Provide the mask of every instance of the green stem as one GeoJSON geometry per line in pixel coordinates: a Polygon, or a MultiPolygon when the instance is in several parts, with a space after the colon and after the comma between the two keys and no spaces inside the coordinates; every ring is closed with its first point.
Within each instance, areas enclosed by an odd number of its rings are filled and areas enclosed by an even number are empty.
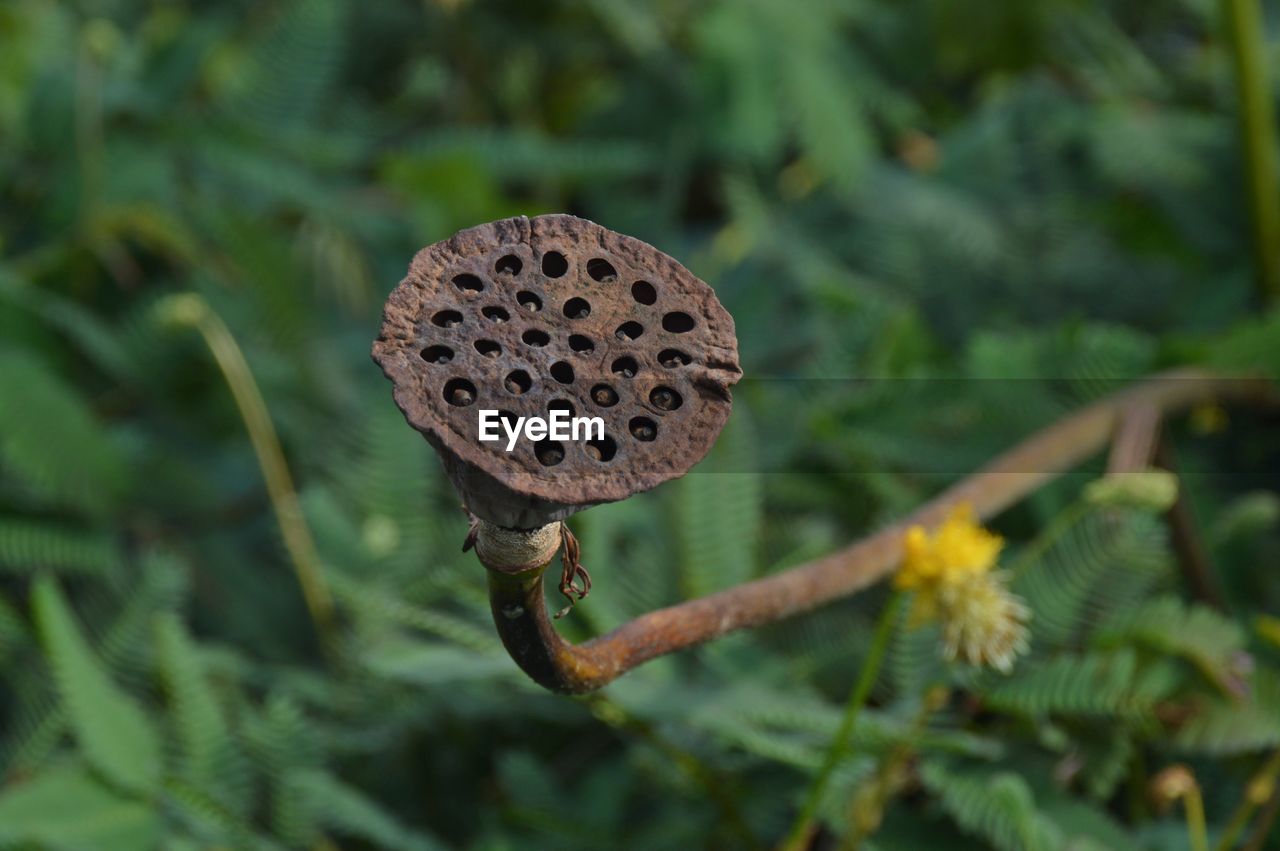
{"type": "Polygon", "coordinates": [[[874,798],[871,803],[874,807],[874,817],[867,822],[860,821],[856,810],[858,803],[856,796],[850,807],[850,828],[840,846],[840,851],[858,851],[863,841],[871,837],[882,823],[884,811],[889,803],[901,790],[904,784],[900,776],[912,759],[922,748],[927,727],[932,716],[946,704],[949,694],[944,686],[936,685],[925,689],[919,712],[913,720],[907,736],[892,749],[880,762],[873,782],[874,798]]]}
{"type": "Polygon", "coordinates": [[[1273,791],[1270,799],[1258,820],[1250,837],[1240,851],[1260,851],[1272,835],[1271,830],[1280,811],[1280,791],[1273,791]]]}
{"type": "Polygon", "coordinates": [[[1269,799],[1274,790],[1277,777],[1280,772],[1280,750],[1276,750],[1249,782],[1244,797],[1233,814],[1215,847],[1217,851],[1229,851],[1235,844],[1247,825],[1255,810],[1269,799]]]}
{"type": "Polygon", "coordinates": [[[308,610],[322,641],[329,647],[332,638],[333,620],[333,602],[324,578],[315,544],[302,512],[295,487],[276,431],[261,393],[241,350],[229,329],[203,298],[195,294],[184,294],[168,297],[159,307],[161,317],[170,322],[195,328],[203,337],[228,385],[246,428],[266,485],[269,497],[308,610]]]}
{"type": "Polygon", "coordinates": [[[799,851],[812,832],[817,810],[835,769],[847,751],[859,715],[879,674],[897,621],[903,595],[895,591],[881,613],[869,652],[845,707],[841,722],[826,753],[823,763],[809,788],[803,805],[782,847],[788,851],[799,851]]]}
{"type": "Polygon", "coordinates": [[[1184,804],[1191,851],[1208,851],[1207,831],[1202,797],[1198,786],[1193,786],[1184,797],[1184,804]]]}
{"type": "Polygon", "coordinates": [[[1280,298],[1280,188],[1277,184],[1276,130],[1267,75],[1265,35],[1259,0],[1223,0],[1223,8],[1235,72],[1241,132],[1254,243],[1256,273],[1259,289],[1265,300],[1280,298]]]}

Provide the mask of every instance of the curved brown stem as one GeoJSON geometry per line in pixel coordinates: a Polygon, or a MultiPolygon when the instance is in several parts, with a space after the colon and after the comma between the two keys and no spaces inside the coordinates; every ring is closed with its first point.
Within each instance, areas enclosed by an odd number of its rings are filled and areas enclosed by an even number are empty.
{"type": "Polygon", "coordinates": [[[554,691],[576,693],[594,691],[647,660],[713,639],[731,631],[774,622],[853,594],[889,574],[901,559],[903,534],[910,525],[936,526],[955,503],[968,502],[979,517],[991,517],[1107,446],[1124,412],[1146,407],[1163,415],[1209,400],[1275,402],[1275,385],[1264,379],[1221,376],[1187,368],[1157,375],[1067,416],[1030,437],[897,522],[830,555],[730,589],[645,614],[604,635],[576,646],[566,642],[554,629],[544,601],[542,581],[546,566],[516,573],[489,569],[491,607],[500,637],[517,664],[538,683],[554,691]]]}

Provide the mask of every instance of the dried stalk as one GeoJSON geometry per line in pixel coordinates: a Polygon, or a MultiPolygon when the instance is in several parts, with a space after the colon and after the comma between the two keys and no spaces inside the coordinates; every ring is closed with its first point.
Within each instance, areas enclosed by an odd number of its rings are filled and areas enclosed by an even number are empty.
{"type": "MultiPolygon", "coordinates": [[[[1184,489],[1180,489],[1177,498],[1166,514],[1171,539],[1179,568],[1187,585],[1197,599],[1221,611],[1225,611],[1225,596],[1202,536],[1188,496],[1184,489]]],[[[1164,469],[1177,473],[1176,455],[1172,442],[1163,438],[1157,446],[1156,460],[1164,469]]]]}
{"type": "Polygon", "coordinates": [[[550,690],[571,693],[592,692],[648,660],[719,637],[728,632],[778,621],[855,593],[889,574],[901,559],[903,534],[910,525],[935,526],[956,503],[968,502],[979,517],[991,517],[1093,455],[1110,442],[1125,412],[1147,408],[1163,416],[1205,401],[1275,402],[1274,386],[1264,379],[1221,376],[1193,368],[1162,373],[1073,413],[1040,431],[899,521],[826,557],[714,594],[645,614],[609,633],[577,646],[566,642],[553,627],[543,597],[544,566],[512,573],[493,566],[488,570],[491,606],[500,637],[514,659],[531,678],[550,690]]]}
{"type": "Polygon", "coordinates": [[[328,647],[334,639],[333,604],[313,538],[303,515],[296,490],[278,436],[263,398],[242,351],[228,327],[201,296],[190,293],[167,297],[158,308],[163,320],[194,328],[200,333],[225,379],[249,436],[306,606],[319,636],[328,647]]]}

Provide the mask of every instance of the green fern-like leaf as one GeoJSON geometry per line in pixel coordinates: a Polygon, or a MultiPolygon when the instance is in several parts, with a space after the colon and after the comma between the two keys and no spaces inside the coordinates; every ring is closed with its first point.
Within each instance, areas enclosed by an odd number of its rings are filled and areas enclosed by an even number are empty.
{"type": "Polygon", "coordinates": [[[165,782],[164,799],[167,809],[184,829],[198,839],[200,848],[221,847],[250,849],[254,851],[283,851],[284,846],[256,830],[253,825],[202,789],[179,778],[172,778],[165,782]]]}
{"type": "Polygon", "coordinates": [[[441,851],[444,847],[440,842],[424,833],[406,827],[372,800],[337,779],[327,772],[307,771],[296,774],[290,782],[314,814],[318,822],[340,834],[363,840],[390,851],[441,851]]]}
{"type": "Polygon", "coordinates": [[[509,679],[519,674],[519,670],[509,656],[495,648],[491,652],[483,653],[442,642],[422,642],[400,635],[390,634],[370,643],[360,654],[370,672],[386,680],[410,683],[418,686],[435,685],[492,679],[509,679]]]}
{"type": "Polygon", "coordinates": [[[689,596],[701,596],[751,578],[755,572],[758,538],[762,521],[762,496],[759,475],[753,467],[754,453],[748,424],[743,418],[737,417],[726,429],[708,461],[677,483],[675,501],[675,530],[680,549],[684,593],[689,596]]]}
{"type": "Polygon", "coordinates": [[[318,769],[322,752],[306,717],[294,699],[282,695],[270,698],[262,715],[250,719],[245,728],[246,738],[251,755],[266,775],[270,790],[270,822],[273,834],[287,845],[295,847],[311,843],[317,834],[318,826],[316,815],[307,805],[300,791],[292,785],[292,780],[299,772],[318,769]]]}
{"type": "Polygon", "coordinates": [[[633,499],[601,506],[571,520],[571,527],[579,539],[588,569],[596,570],[599,565],[608,571],[611,580],[594,586],[587,605],[575,608],[574,617],[588,621],[597,632],[605,632],[628,619],[671,602],[680,568],[675,554],[676,548],[670,539],[661,506],[654,499],[633,499]]]}
{"type": "Polygon", "coordinates": [[[116,542],[109,535],[79,530],[68,526],[38,522],[0,519],[0,567],[12,570],[33,572],[40,569],[48,569],[60,573],[85,574],[111,576],[122,568],[122,558],[116,542]]]}
{"type": "Polygon", "coordinates": [[[1114,651],[1083,654],[1066,653],[1035,665],[1027,665],[1017,677],[997,685],[986,693],[985,699],[993,708],[1034,716],[1057,714],[1106,717],[1113,716],[1140,718],[1147,715],[1177,682],[1170,669],[1156,665],[1140,669],[1137,654],[1131,647],[1114,651]]]}
{"type": "Polygon", "coordinates": [[[143,552],[137,559],[138,575],[133,581],[127,599],[114,610],[114,618],[102,635],[97,648],[104,661],[122,677],[129,677],[133,680],[148,680],[152,674],[155,649],[154,620],[157,613],[177,611],[189,593],[189,577],[186,565],[172,552],[157,549],[143,552]]]}
{"type": "Polygon", "coordinates": [[[1066,838],[1064,848],[1073,851],[1117,851],[1138,847],[1133,837],[1104,810],[1064,795],[1053,795],[1042,801],[1038,801],[1038,808],[1042,815],[1052,821],[1066,838]]]}
{"type": "Polygon", "coordinates": [[[1088,401],[1119,388],[1123,383],[1149,372],[1155,363],[1156,340],[1131,328],[1116,325],[1090,324],[1074,330],[1062,342],[1059,356],[1063,365],[1063,371],[1047,373],[1067,377],[1077,400],[1088,401]]]}
{"type": "Polygon", "coordinates": [[[446,509],[454,501],[439,499],[440,488],[448,486],[434,476],[404,476],[405,468],[431,469],[434,462],[429,446],[413,430],[406,430],[397,410],[383,411],[369,400],[370,415],[339,431],[340,463],[336,466],[335,511],[342,511],[345,522],[355,532],[340,544],[321,524],[316,524],[321,546],[341,545],[339,564],[352,575],[361,565],[383,577],[421,577],[423,563],[433,563],[432,575],[445,580],[458,574],[458,566],[473,567],[473,562],[458,550],[467,525],[463,513],[446,509]]]}
{"type": "Polygon", "coordinates": [[[1015,590],[1027,600],[1033,612],[1033,637],[1038,643],[1053,646],[1077,643],[1084,632],[1114,611],[1133,605],[1168,568],[1167,534],[1156,518],[1138,511],[1115,511],[1104,517],[1096,512],[1086,515],[1054,541],[1016,578],[1015,590]]]}
{"type": "Polygon", "coordinates": [[[73,300],[61,296],[47,289],[32,286],[0,266],[0,296],[39,317],[51,327],[60,331],[68,343],[78,348],[90,362],[101,367],[115,379],[124,382],[130,382],[136,375],[136,363],[116,332],[103,319],[73,300]]]}
{"type": "Polygon", "coordinates": [[[413,605],[377,588],[334,575],[330,579],[332,590],[337,598],[354,609],[362,616],[393,623],[434,634],[467,648],[486,653],[495,650],[493,632],[475,621],[450,613],[413,605]]]}
{"type": "MultiPolygon", "coordinates": [[[[734,688],[718,690],[699,701],[694,694],[688,694],[681,715],[685,721],[757,756],[809,771],[817,766],[839,723],[841,708],[807,692],[780,693],[760,685],[742,685],[734,688]]],[[[851,745],[853,752],[881,752],[892,746],[908,742],[922,751],[955,753],[982,758],[993,758],[999,754],[999,745],[981,736],[959,730],[937,729],[918,730],[907,720],[885,712],[868,710],[860,714],[851,745]]]]}
{"type": "Polygon", "coordinates": [[[1214,366],[1228,370],[1258,371],[1275,377],[1280,375],[1280,332],[1280,309],[1273,309],[1263,316],[1246,320],[1237,327],[1223,339],[1217,341],[1207,355],[1207,360],[1214,366]]]}
{"type": "Polygon", "coordinates": [[[1094,635],[1093,642],[1099,647],[1111,647],[1126,644],[1138,644],[1169,655],[1185,658],[1212,682],[1230,692],[1234,690],[1238,679],[1244,640],[1243,631],[1237,623],[1202,605],[1184,603],[1176,597],[1161,597],[1149,601],[1130,611],[1117,613],[1094,635]]]}
{"type": "Polygon", "coordinates": [[[249,47],[242,86],[237,87],[236,96],[229,105],[238,116],[248,117],[276,130],[302,120],[317,108],[340,66],[345,29],[342,21],[346,7],[338,0],[292,0],[279,6],[280,11],[249,47]]]}
{"type": "Polygon", "coordinates": [[[161,750],[154,724],[133,700],[114,684],[90,648],[61,592],[52,579],[42,576],[33,589],[33,607],[38,630],[58,687],[60,698],[78,742],[90,764],[112,782],[128,790],[148,791],[155,787],[161,773],[161,750]]]}
{"type": "Polygon", "coordinates": [[[1099,735],[1092,735],[1088,732],[1080,732],[1075,739],[1078,748],[1077,754],[1084,762],[1082,773],[1085,787],[1095,800],[1106,800],[1110,798],[1119,784],[1123,779],[1136,750],[1134,733],[1123,724],[1112,724],[1099,735]]]}
{"type": "Polygon", "coordinates": [[[948,682],[948,666],[944,657],[939,651],[940,641],[940,630],[937,624],[929,623],[910,628],[906,626],[907,615],[904,614],[888,656],[888,673],[896,693],[902,695],[921,695],[932,685],[948,682]]]}
{"type": "Polygon", "coordinates": [[[946,813],[965,831],[980,836],[1002,851],[1049,851],[1062,845],[1061,831],[1050,820],[1038,812],[1032,790],[1019,775],[1005,771],[962,771],[949,768],[943,763],[930,761],[921,766],[920,777],[925,787],[937,797],[946,813]]]}
{"type": "Polygon", "coordinates": [[[155,631],[160,673],[169,697],[172,718],[177,734],[182,776],[193,784],[210,791],[217,799],[228,802],[238,813],[244,811],[251,788],[247,768],[240,754],[235,750],[227,721],[207,677],[204,664],[194,643],[180,620],[175,615],[165,614],[157,618],[155,631]]]}
{"type": "Polygon", "coordinates": [[[26,643],[28,635],[25,621],[15,606],[4,596],[0,594],[0,670],[4,669],[9,657],[21,646],[26,643]]]}
{"type": "Polygon", "coordinates": [[[12,476],[33,500],[98,513],[112,506],[125,487],[125,467],[114,445],[107,439],[85,403],[63,380],[35,357],[20,351],[0,348],[0,469],[12,476]]]}
{"type": "Polygon", "coordinates": [[[15,704],[7,721],[3,739],[0,743],[0,762],[6,774],[20,776],[38,770],[63,741],[67,726],[66,716],[58,702],[43,670],[29,671],[15,673],[8,681],[15,695],[15,704]]]}
{"type": "Polygon", "coordinates": [[[86,851],[109,849],[116,851],[149,851],[157,847],[162,825],[159,810],[144,801],[123,797],[98,781],[82,765],[67,764],[50,768],[25,781],[5,788],[0,794],[0,847],[34,847],[86,851]]]}
{"type": "Polygon", "coordinates": [[[1179,730],[1176,739],[1177,746],[1184,751],[1217,755],[1225,755],[1251,752],[1280,745],[1280,674],[1271,668],[1258,668],[1253,677],[1251,692],[1244,698],[1215,698],[1179,730]]]}

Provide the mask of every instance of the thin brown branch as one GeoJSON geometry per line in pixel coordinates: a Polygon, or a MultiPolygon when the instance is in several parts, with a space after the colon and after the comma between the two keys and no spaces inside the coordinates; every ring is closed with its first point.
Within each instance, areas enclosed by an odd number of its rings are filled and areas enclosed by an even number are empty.
{"type": "Polygon", "coordinates": [[[1147,402],[1129,407],[1121,412],[1119,421],[1112,438],[1107,466],[1107,475],[1115,475],[1140,472],[1149,466],[1157,450],[1161,427],[1161,410],[1156,406],[1147,402]]]}
{"type": "MultiPolygon", "coordinates": [[[[1187,586],[1196,598],[1220,610],[1224,609],[1224,598],[1219,580],[1199,531],[1199,526],[1184,488],[1179,488],[1177,498],[1166,514],[1171,540],[1179,569],[1187,586]]],[[[1171,472],[1177,473],[1176,455],[1172,443],[1166,438],[1160,441],[1156,456],[1157,464],[1171,472]]]]}
{"type": "Polygon", "coordinates": [[[565,641],[553,628],[543,596],[543,567],[514,574],[489,569],[491,605],[499,634],[514,659],[535,681],[554,691],[577,693],[593,691],[648,660],[713,639],[732,631],[775,622],[858,592],[889,574],[901,559],[903,534],[910,525],[936,526],[956,503],[969,503],[979,517],[990,518],[1103,449],[1113,437],[1124,412],[1148,407],[1161,417],[1204,401],[1275,401],[1274,385],[1262,379],[1219,376],[1199,370],[1176,370],[1158,375],[1065,417],[1017,445],[899,521],[826,557],[711,595],[645,614],[602,636],[576,646],[565,641]]]}

